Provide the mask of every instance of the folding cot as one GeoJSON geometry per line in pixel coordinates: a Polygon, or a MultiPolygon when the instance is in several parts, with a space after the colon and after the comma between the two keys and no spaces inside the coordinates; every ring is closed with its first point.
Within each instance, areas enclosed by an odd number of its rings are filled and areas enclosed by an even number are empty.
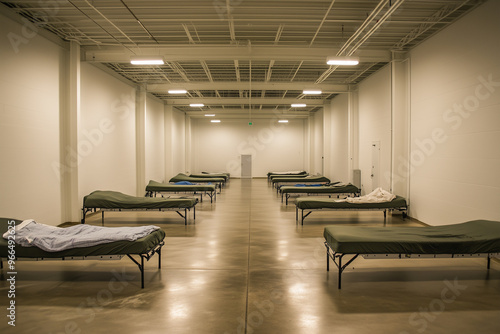
{"type": "Polygon", "coordinates": [[[337,181],[337,183],[310,185],[303,184],[291,186],[281,186],[279,190],[281,194],[281,203],[285,197],[285,204],[288,205],[289,198],[293,195],[323,195],[331,197],[333,195],[337,196],[337,198],[342,195],[353,196],[359,196],[361,190],[355,186],[351,184],[343,184],[337,181]]]}
{"type": "Polygon", "coordinates": [[[186,193],[196,195],[200,195],[200,202],[202,202],[205,194],[210,197],[211,203],[216,199],[216,189],[215,185],[203,184],[182,184],[162,183],[150,180],[148,184],[145,189],[146,191],[146,196],[151,197],[156,197],[157,194],[166,193],[186,193]]]}
{"type": "Polygon", "coordinates": [[[327,250],[327,270],[329,270],[329,262],[331,258],[338,269],[338,288],[341,288],[341,274],[354,260],[360,256],[367,259],[388,258],[406,259],[413,258],[467,258],[486,257],[488,270],[490,266],[490,258],[500,258],[500,221],[475,220],[462,223],[442,226],[410,227],[397,226],[393,227],[341,226],[328,226],[324,228],[325,245],[327,250]],[[346,263],[342,263],[344,256],[351,256],[346,263]]]}
{"type": "Polygon", "coordinates": [[[402,212],[404,219],[407,215],[407,204],[406,199],[400,196],[397,196],[391,201],[376,203],[351,203],[329,198],[320,198],[300,197],[295,199],[296,211],[296,219],[298,222],[298,213],[301,209],[301,223],[304,224],[304,219],[314,211],[323,210],[323,211],[330,210],[378,210],[384,212],[384,217],[386,217],[387,210],[397,210],[402,212]],[[308,213],[304,215],[304,211],[308,211],[308,213]]]}
{"type": "MultiPolygon", "coordinates": [[[[144,260],[150,261],[154,254],[158,254],[158,269],[161,269],[161,250],[164,244],[165,233],[162,229],[157,229],[143,237],[133,241],[122,240],[85,247],[74,247],[56,252],[47,251],[35,246],[28,247],[17,244],[13,245],[13,238],[4,239],[0,235],[0,268],[3,268],[3,261],[14,261],[26,259],[39,261],[46,260],[118,260],[125,256],[132,260],[138,267],[141,273],[141,287],[144,288],[144,260]],[[133,257],[135,256],[140,257],[140,262],[133,257]]],[[[4,218],[0,218],[0,234],[4,234],[22,223],[22,220],[4,218]]],[[[110,227],[99,227],[103,229],[115,229],[110,227]]]]}
{"type": "Polygon", "coordinates": [[[318,175],[315,176],[309,175],[305,177],[284,177],[272,178],[271,182],[273,186],[274,187],[279,191],[280,186],[282,186],[288,184],[294,184],[298,183],[305,184],[330,183],[330,179],[324,176],[318,175]]]}
{"type": "Polygon", "coordinates": [[[284,171],[278,172],[280,171],[277,171],[273,172],[268,172],[267,175],[268,181],[270,181],[271,177],[276,176],[294,176],[307,175],[309,174],[305,171],[284,171]]]}
{"type": "Polygon", "coordinates": [[[200,178],[211,178],[209,179],[216,178],[223,178],[225,183],[229,181],[229,175],[228,177],[227,173],[202,173],[200,174],[190,174],[189,177],[200,178]]]}
{"type": "Polygon", "coordinates": [[[220,190],[222,189],[222,185],[225,183],[225,179],[221,177],[214,177],[210,178],[200,177],[192,177],[187,175],[183,173],[180,173],[170,179],[169,182],[173,183],[177,182],[186,181],[194,183],[215,184],[220,190]]]}
{"type": "Polygon", "coordinates": [[[197,198],[188,197],[178,198],[165,198],[137,197],[128,195],[114,191],[101,191],[97,190],[84,197],[82,211],[83,213],[82,224],[84,224],[86,215],[88,212],[100,210],[102,214],[102,222],[104,225],[104,211],[174,211],[182,217],[187,225],[187,213],[193,208],[193,219],[196,219],[196,208],[195,207],[198,202],[197,198]],[[179,211],[184,210],[184,215],[179,211]]]}

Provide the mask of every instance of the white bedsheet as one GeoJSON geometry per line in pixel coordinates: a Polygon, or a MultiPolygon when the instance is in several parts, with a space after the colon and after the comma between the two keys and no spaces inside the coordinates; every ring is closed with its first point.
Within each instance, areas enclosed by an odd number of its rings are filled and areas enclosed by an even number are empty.
{"type": "MultiPolygon", "coordinates": [[[[87,247],[110,242],[126,240],[133,241],[148,235],[152,232],[159,229],[157,226],[151,225],[136,227],[104,227],[81,224],[65,228],[61,228],[38,223],[32,219],[24,221],[15,227],[15,243],[25,247],[35,246],[46,251],[51,252],[61,251],[66,249],[87,247]]],[[[3,233],[3,238],[7,239],[9,232],[3,233]]]]}

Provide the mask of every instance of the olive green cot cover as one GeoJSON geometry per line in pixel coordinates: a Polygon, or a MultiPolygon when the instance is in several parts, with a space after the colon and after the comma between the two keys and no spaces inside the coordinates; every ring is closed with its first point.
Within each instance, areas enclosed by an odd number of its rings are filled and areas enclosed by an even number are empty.
{"type": "Polygon", "coordinates": [[[360,189],[350,183],[346,185],[332,185],[310,186],[283,186],[279,189],[281,193],[315,193],[313,194],[319,193],[323,193],[327,194],[332,193],[359,193],[360,189]]]}
{"type": "Polygon", "coordinates": [[[196,177],[191,177],[183,173],[180,173],[170,179],[169,182],[176,182],[185,181],[194,182],[205,183],[209,182],[220,183],[224,183],[226,179],[218,177],[216,178],[196,177]]]}
{"type": "Polygon", "coordinates": [[[272,183],[294,183],[292,182],[300,183],[329,182],[330,182],[330,179],[324,176],[308,176],[304,177],[292,177],[274,178],[272,179],[272,183]]]}
{"type": "Polygon", "coordinates": [[[275,171],[273,172],[268,172],[267,175],[269,177],[274,176],[299,175],[304,175],[308,173],[305,171],[283,171],[281,172],[275,171]]]}
{"type": "Polygon", "coordinates": [[[217,172],[213,172],[203,171],[200,173],[205,174],[210,174],[208,175],[215,174],[221,174],[226,175],[229,179],[230,177],[230,173],[228,172],[222,172],[224,171],[217,172]]]}
{"type": "Polygon", "coordinates": [[[293,175],[272,175],[267,178],[272,181],[283,179],[286,178],[298,178],[302,179],[311,176],[307,173],[303,174],[293,175]]]}
{"type": "Polygon", "coordinates": [[[89,209],[93,208],[100,209],[156,209],[179,208],[190,208],[196,205],[198,199],[194,198],[163,198],[141,197],[132,196],[114,191],[103,191],[97,190],[84,197],[84,208],[89,209]]]}
{"type": "Polygon", "coordinates": [[[229,178],[227,174],[219,173],[213,173],[209,174],[203,173],[201,174],[190,174],[189,177],[202,178],[212,179],[213,178],[222,178],[225,182],[229,178]]]}
{"type": "Polygon", "coordinates": [[[344,254],[480,254],[500,252],[500,221],[475,220],[462,223],[442,226],[414,227],[377,227],[355,226],[328,226],[324,228],[324,238],[333,251],[344,254]]]}
{"type": "MultiPolygon", "coordinates": [[[[48,252],[36,247],[26,247],[15,244],[15,256],[18,258],[54,258],[73,257],[92,256],[115,255],[123,255],[132,254],[134,255],[145,254],[153,250],[156,246],[162,242],[165,237],[165,233],[161,228],[142,238],[132,241],[117,241],[88,247],[74,248],[56,252],[48,252]]],[[[16,226],[22,223],[22,220],[4,218],[0,218],[0,234],[4,234],[12,224],[8,222],[14,221],[16,226]]],[[[8,241],[0,235],[0,258],[8,258],[8,241]]]]}
{"type": "Polygon", "coordinates": [[[355,209],[359,210],[368,209],[389,209],[406,208],[407,206],[406,199],[400,196],[396,196],[396,198],[391,201],[387,202],[373,203],[351,203],[342,201],[338,201],[337,199],[329,199],[324,198],[322,199],[306,197],[300,197],[295,200],[296,207],[303,210],[312,209],[355,209]]]}
{"type": "Polygon", "coordinates": [[[206,184],[197,184],[189,185],[177,184],[161,183],[156,181],[150,180],[146,188],[146,192],[171,192],[194,191],[202,191],[215,192],[215,186],[206,184]]]}

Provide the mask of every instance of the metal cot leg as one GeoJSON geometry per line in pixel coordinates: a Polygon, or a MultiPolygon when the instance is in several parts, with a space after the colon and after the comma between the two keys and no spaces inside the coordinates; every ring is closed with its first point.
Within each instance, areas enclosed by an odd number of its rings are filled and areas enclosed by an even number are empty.
{"type": "Polygon", "coordinates": [[[157,250],[158,258],[158,269],[161,269],[161,252],[162,246],[157,250]]]}
{"type": "Polygon", "coordinates": [[[144,256],[141,256],[141,264],[140,268],[141,274],[141,287],[143,290],[144,286],[144,256]]]}

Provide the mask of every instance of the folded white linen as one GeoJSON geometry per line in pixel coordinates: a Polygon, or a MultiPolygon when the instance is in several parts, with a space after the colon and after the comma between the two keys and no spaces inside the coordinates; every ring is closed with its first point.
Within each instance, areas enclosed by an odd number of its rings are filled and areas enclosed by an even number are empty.
{"type": "Polygon", "coordinates": [[[360,203],[376,203],[389,202],[396,198],[396,196],[385,190],[383,190],[380,186],[370,193],[366,195],[358,197],[348,197],[345,199],[341,200],[337,200],[337,202],[360,203]]]}

